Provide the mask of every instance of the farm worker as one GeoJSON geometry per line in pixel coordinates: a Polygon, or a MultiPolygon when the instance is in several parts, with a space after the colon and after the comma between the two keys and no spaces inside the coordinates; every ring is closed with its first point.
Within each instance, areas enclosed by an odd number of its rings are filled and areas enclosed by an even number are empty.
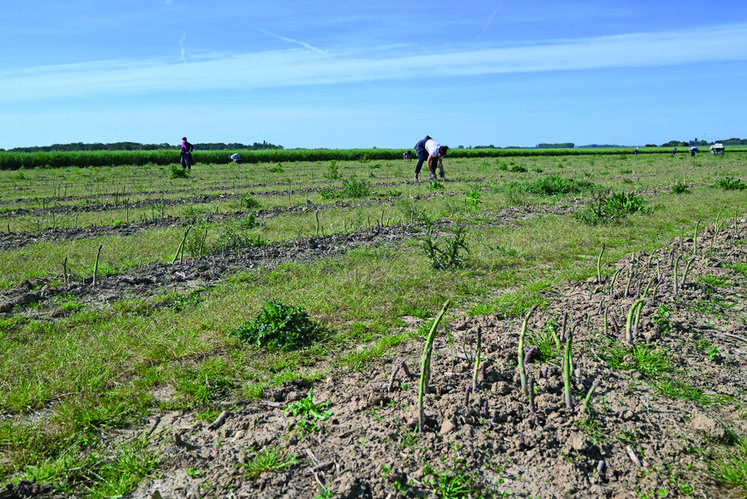
{"type": "Polygon", "coordinates": [[[186,169],[191,170],[193,145],[189,143],[186,137],[182,137],[181,149],[180,160],[182,167],[186,169]]]}
{"type": "Polygon", "coordinates": [[[428,154],[427,164],[430,174],[430,180],[436,180],[435,171],[437,165],[440,170],[440,176],[443,181],[445,178],[443,163],[443,157],[448,153],[448,146],[441,145],[431,138],[425,142],[425,147],[428,154]]]}
{"type": "Polygon", "coordinates": [[[415,150],[418,157],[418,162],[416,166],[414,180],[417,181],[419,180],[419,174],[421,170],[423,164],[427,158],[427,152],[425,148],[425,143],[432,138],[426,134],[426,137],[422,139],[415,144],[415,150]]]}
{"type": "Polygon", "coordinates": [[[634,155],[638,156],[636,155],[638,155],[638,151],[639,149],[640,148],[636,147],[634,152],[634,155]]]}
{"type": "Polygon", "coordinates": [[[675,146],[672,151],[672,154],[673,156],[676,155],[677,149],[675,146]]]}
{"type": "Polygon", "coordinates": [[[235,163],[239,163],[241,160],[240,154],[236,153],[233,154],[229,156],[229,158],[231,161],[235,163]]]}

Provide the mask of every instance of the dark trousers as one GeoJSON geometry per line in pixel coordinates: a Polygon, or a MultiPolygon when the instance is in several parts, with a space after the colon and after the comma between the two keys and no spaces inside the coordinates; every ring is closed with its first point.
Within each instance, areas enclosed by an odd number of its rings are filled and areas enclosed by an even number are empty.
{"type": "Polygon", "coordinates": [[[423,150],[424,151],[418,151],[418,162],[415,169],[415,174],[419,176],[422,166],[426,161],[428,157],[428,155],[427,151],[423,150]]]}
{"type": "Polygon", "coordinates": [[[182,152],[181,155],[180,161],[183,168],[192,170],[191,169],[192,163],[192,158],[191,153],[187,152],[182,152]]]}

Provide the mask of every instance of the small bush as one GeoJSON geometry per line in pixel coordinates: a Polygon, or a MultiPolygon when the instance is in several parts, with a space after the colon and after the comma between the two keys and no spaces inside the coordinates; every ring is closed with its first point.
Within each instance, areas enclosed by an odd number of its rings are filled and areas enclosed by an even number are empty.
{"type": "Polygon", "coordinates": [[[464,227],[458,227],[453,231],[454,237],[449,239],[434,240],[433,230],[433,226],[429,224],[426,234],[421,243],[423,248],[431,262],[434,269],[440,270],[461,267],[467,262],[462,252],[470,253],[466,243],[466,232],[464,227]]]}
{"type": "Polygon", "coordinates": [[[176,178],[189,178],[189,170],[187,170],[178,165],[173,165],[172,163],[169,178],[175,179],[176,178]]]}
{"type": "Polygon", "coordinates": [[[319,190],[319,194],[323,199],[327,200],[345,198],[362,198],[370,196],[372,192],[371,184],[370,181],[364,180],[353,179],[343,179],[343,185],[341,189],[327,188],[323,188],[319,190]]]}
{"type": "Polygon", "coordinates": [[[591,225],[609,224],[618,222],[628,215],[640,212],[645,214],[649,211],[644,205],[644,201],[642,197],[635,194],[626,192],[616,193],[610,191],[606,191],[595,196],[587,207],[576,215],[577,219],[584,223],[591,225]]]}
{"type": "Polygon", "coordinates": [[[263,309],[259,311],[254,320],[245,323],[231,333],[236,336],[244,343],[248,343],[274,351],[285,350],[294,350],[310,345],[313,339],[319,335],[321,328],[310,319],[307,312],[300,307],[287,305],[275,300],[265,302],[263,309]]]}
{"type": "Polygon", "coordinates": [[[343,178],[339,170],[339,166],[337,165],[336,161],[331,161],[329,165],[327,166],[327,170],[324,176],[329,180],[337,180],[343,178]]]}
{"type": "Polygon", "coordinates": [[[741,179],[730,177],[725,177],[718,180],[713,186],[726,190],[743,190],[747,189],[747,184],[742,183],[741,179]]]}
{"type": "Polygon", "coordinates": [[[369,197],[372,191],[370,181],[362,180],[358,180],[354,179],[344,179],[342,192],[344,197],[355,198],[369,197]]]}
{"type": "Polygon", "coordinates": [[[242,197],[240,203],[240,207],[244,209],[254,210],[260,208],[260,203],[251,195],[247,194],[242,197]]]}
{"type": "Polygon", "coordinates": [[[244,248],[259,246],[263,245],[260,234],[258,234],[254,237],[249,234],[244,234],[241,230],[241,222],[235,227],[229,226],[224,228],[211,250],[211,252],[237,250],[244,248]]]}
{"type": "Polygon", "coordinates": [[[249,213],[239,222],[239,226],[243,229],[249,229],[257,227],[259,224],[256,219],[255,213],[249,213]]]}

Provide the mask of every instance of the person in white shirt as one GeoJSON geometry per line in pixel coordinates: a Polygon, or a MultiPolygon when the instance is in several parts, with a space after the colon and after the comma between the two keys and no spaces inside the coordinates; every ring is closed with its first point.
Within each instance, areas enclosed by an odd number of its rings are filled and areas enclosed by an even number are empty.
{"type": "Polygon", "coordinates": [[[430,180],[436,180],[435,170],[437,166],[439,167],[441,180],[445,180],[445,176],[443,164],[443,158],[448,152],[449,146],[441,145],[431,138],[425,142],[425,148],[428,154],[428,156],[426,164],[430,173],[430,180]]]}

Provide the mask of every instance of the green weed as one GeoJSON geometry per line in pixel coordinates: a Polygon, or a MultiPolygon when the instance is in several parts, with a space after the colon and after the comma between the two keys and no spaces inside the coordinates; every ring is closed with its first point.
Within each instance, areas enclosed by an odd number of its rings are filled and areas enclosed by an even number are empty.
{"type": "Polygon", "coordinates": [[[281,448],[267,446],[257,451],[252,450],[253,457],[248,457],[245,452],[245,462],[240,464],[244,469],[246,478],[253,481],[263,473],[277,471],[282,469],[289,468],[300,462],[296,453],[286,454],[281,448]]]}
{"type": "Polygon", "coordinates": [[[469,253],[469,249],[466,243],[466,232],[464,226],[458,226],[452,231],[453,237],[437,239],[434,238],[434,225],[428,225],[425,236],[421,240],[421,246],[429,259],[433,268],[437,270],[441,270],[460,267],[464,265],[466,261],[463,253],[469,253]]]}
{"type": "Polygon", "coordinates": [[[605,192],[594,196],[585,209],[576,214],[576,218],[583,223],[590,225],[600,225],[617,223],[627,216],[636,213],[648,213],[650,210],[646,208],[642,197],[630,192],[616,192],[605,191],[605,192]]]}
{"type": "Polygon", "coordinates": [[[321,328],[311,320],[308,314],[302,307],[287,305],[277,300],[271,300],[266,302],[264,306],[257,314],[253,320],[245,323],[232,332],[242,343],[249,343],[259,347],[274,351],[281,350],[294,350],[310,345],[313,339],[319,336],[321,328]]]}
{"type": "Polygon", "coordinates": [[[181,178],[185,178],[183,179],[189,178],[189,170],[185,169],[178,165],[171,165],[170,173],[168,177],[174,179],[181,178]]]}
{"type": "Polygon", "coordinates": [[[728,176],[716,180],[714,187],[720,188],[726,190],[734,190],[739,191],[747,189],[747,184],[743,183],[740,179],[728,176]]]}

